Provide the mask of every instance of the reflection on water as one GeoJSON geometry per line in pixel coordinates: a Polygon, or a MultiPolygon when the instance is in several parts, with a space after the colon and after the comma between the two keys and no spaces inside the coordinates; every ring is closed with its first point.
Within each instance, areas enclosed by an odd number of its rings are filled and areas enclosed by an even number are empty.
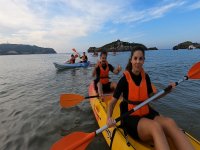
{"type": "MultiPolygon", "coordinates": [[[[59,102],[59,97],[61,93],[75,93],[87,96],[88,90],[88,86],[93,79],[91,75],[94,67],[71,69],[61,71],[57,71],[54,67],[53,62],[62,62],[66,59],[66,54],[56,54],[52,55],[33,55],[11,56],[0,56],[0,120],[1,124],[0,129],[0,150],[15,149],[27,149],[31,150],[40,149],[49,149],[51,145],[63,136],[76,131],[92,132],[98,129],[93,113],[87,99],[76,106],[68,109],[60,109],[59,102]]],[[[200,126],[199,113],[200,105],[199,101],[200,93],[199,94],[200,81],[185,81],[175,88],[172,92],[161,99],[151,104],[162,114],[174,118],[180,127],[184,129],[200,140],[200,126]]],[[[199,61],[200,50],[188,51],[146,51],[145,70],[149,73],[152,82],[156,85],[158,89],[164,89],[171,81],[177,81],[182,78],[187,73],[189,69],[195,62],[199,61]]],[[[108,55],[108,59],[114,67],[120,64],[124,70],[127,63],[130,53],[118,53],[116,56],[108,55]]],[[[91,150],[95,148],[96,150],[109,149],[105,141],[101,136],[97,136],[92,142],[87,149],[91,150]]],[[[117,82],[122,75],[122,71],[118,76],[110,74],[111,80],[117,82]]],[[[97,62],[98,57],[92,57],[88,54],[90,62],[97,62]]]]}

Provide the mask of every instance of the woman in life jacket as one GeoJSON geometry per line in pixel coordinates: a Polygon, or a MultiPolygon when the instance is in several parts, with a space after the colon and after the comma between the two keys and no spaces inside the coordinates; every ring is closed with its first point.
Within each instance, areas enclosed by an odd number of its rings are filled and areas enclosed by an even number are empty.
{"type": "Polygon", "coordinates": [[[117,74],[121,71],[121,67],[119,64],[116,68],[116,69],[110,64],[107,61],[107,52],[105,52],[103,51],[100,55],[100,59],[97,63],[93,71],[92,77],[96,76],[96,79],[94,80],[95,88],[96,91],[99,95],[101,99],[104,99],[103,94],[105,92],[110,92],[115,89],[117,84],[114,82],[110,82],[109,79],[109,71],[114,72],[112,73],[117,74]]]}
{"type": "MultiPolygon", "coordinates": [[[[149,105],[145,105],[147,106],[142,107],[138,110],[134,112],[127,117],[123,119],[123,125],[125,129],[128,133],[131,136],[135,139],[139,139],[146,142],[153,142],[156,150],[169,150],[170,148],[169,144],[167,139],[170,139],[177,150],[192,150],[194,149],[183,132],[182,132],[173,119],[159,115],[160,114],[149,106],[149,105]]],[[[133,108],[137,105],[149,98],[153,94],[153,90],[150,79],[148,74],[144,72],[143,66],[145,58],[145,53],[143,48],[139,47],[135,47],[131,54],[131,56],[129,60],[123,77],[119,81],[116,88],[111,101],[108,107],[107,118],[107,125],[110,127],[115,125],[115,121],[112,117],[112,115],[115,105],[121,94],[123,94],[123,98],[124,100],[121,104],[120,109],[121,107],[121,113],[124,113],[133,108]]]]}

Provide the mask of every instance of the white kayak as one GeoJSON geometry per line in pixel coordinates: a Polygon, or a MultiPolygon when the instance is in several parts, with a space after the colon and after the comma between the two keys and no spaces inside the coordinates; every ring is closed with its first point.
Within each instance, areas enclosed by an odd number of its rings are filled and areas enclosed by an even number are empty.
{"type": "Polygon", "coordinates": [[[59,70],[68,69],[75,68],[84,67],[88,67],[90,63],[90,61],[89,61],[85,63],[76,63],[72,64],[66,63],[59,63],[55,62],[53,63],[56,69],[57,68],[59,70]]]}

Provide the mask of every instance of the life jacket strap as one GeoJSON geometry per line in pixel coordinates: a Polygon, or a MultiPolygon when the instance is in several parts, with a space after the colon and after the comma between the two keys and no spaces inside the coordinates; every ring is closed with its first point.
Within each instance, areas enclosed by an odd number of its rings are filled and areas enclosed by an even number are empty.
{"type": "Polygon", "coordinates": [[[129,104],[138,105],[143,102],[139,101],[133,101],[124,99],[122,100],[128,103],[129,104]]]}

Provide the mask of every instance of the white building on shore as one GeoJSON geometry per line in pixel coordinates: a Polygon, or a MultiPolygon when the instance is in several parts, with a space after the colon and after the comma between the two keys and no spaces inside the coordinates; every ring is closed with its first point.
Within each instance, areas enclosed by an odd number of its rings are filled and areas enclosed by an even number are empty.
{"type": "Polygon", "coordinates": [[[195,49],[196,47],[192,45],[189,45],[188,49],[195,49]]]}

